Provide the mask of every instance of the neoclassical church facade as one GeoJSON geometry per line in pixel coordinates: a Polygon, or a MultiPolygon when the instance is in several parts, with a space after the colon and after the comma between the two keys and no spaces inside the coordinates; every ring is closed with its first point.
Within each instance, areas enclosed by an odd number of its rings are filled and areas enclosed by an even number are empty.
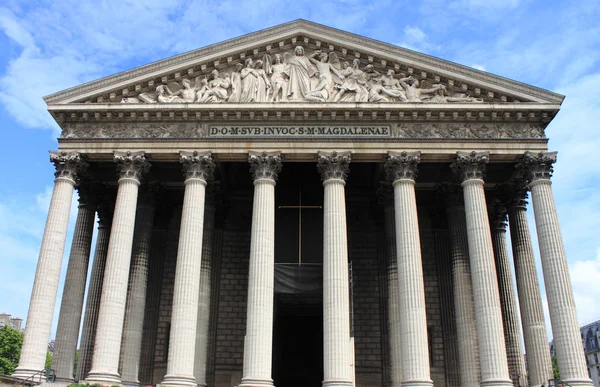
{"type": "Polygon", "coordinates": [[[585,364],[566,259],[550,182],[557,153],[548,151],[545,129],[559,110],[564,96],[443,60],[306,21],[298,20],[180,55],[47,96],[48,110],[62,129],[57,151],[50,154],[56,177],[31,300],[21,358],[14,377],[34,378],[43,368],[54,310],[72,196],[78,191],[79,206],[60,311],[52,366],[60,382],[78,381],[108,385],[142,385],[231,387],[344,386],[542,386],[553,377],[537,273],[542,268],[561,378],[572,386],[592,386],[585,364]],[[536,268],[530,232],[537,232],[542,266],[536,268]],[[537,223],[533,230],[526,219],[527,200],[537,223]],[[75,376],[72,371],[79,341],[79,359],[75,376]],[[513,251],[508,252],[508,227],[513,251]],[[522,341],[528,357],[525,369],[522,341]],[[95,228],[98,242],[91,246],[95,228]]]}

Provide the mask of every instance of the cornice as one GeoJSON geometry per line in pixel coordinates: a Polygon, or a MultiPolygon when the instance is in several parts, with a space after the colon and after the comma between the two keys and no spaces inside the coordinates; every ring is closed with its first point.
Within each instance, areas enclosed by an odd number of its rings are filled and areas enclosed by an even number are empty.
{"type": "Polygon", "coordinates": [[[524,122],[539,123],[545,126],[550,122],[559,110],[560,105],[529,103],[464,103],[442,104],[413,103],[383,104],[359,103],[327,103],[313,104],[309,103],[253,104],[178,104],[54,104],[49,106],[48,110],[58,123],[62,126],[68,123],[89,122],[122,122],[126,123],[143,122],[276,122],[284,120],[292,122],[297,121],[317,122],[323,120],[331,122],[418,122],[429,121],[452,122],[524,122]]]}
{"type": "Polygon", "coordinates": [[[565,96],[539,88],[477,70],[472,68],[357,35],[303,20],[298,20],[259,31],[156,62],[50,95],[44,98],[48,104],[63,104],[86,98],[121,86],[154,78],[162,74],[184,70],[200,62],[206,62],[237,53],[252,46],[260,46],[297,35],[302,35],[341,45],[364,53],[399,62],[461,81],[476,83],[499,92],[526,96],[535,101],[560,105],[565,96]]]}

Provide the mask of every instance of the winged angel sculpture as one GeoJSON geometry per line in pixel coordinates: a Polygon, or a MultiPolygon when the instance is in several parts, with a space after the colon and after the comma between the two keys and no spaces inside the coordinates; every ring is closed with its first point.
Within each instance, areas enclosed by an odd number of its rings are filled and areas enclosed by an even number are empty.
{"type": "Polygon", "coordinates": [[[383,74],[375,69],[374,64],[368,64],[362,69],[358,58],[342,62],[336,53],[316,50],[306,56],[303,46],[297,46],[290,52],[278,53],[273,55],[265,54],[260,59],[248,58],[243,63],[236,63],[229,73],[222,73],[215,69],[208,74],[189,79],[158,85],[154,91],[141,92],[137,97],[124,97],[121,103],[226,103],[309,102],[319,102],[420,103],[483,102],[483,99],[473,97],[464,92],[457,94],[441,84],[431,84],[425,80],[420,81],[411,75],[397,74],[390,68],[383,74]]]}

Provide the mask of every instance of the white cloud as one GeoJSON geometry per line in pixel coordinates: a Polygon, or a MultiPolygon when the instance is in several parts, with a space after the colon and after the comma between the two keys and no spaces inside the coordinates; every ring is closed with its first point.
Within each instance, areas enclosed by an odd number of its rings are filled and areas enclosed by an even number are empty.
{"type": "Polygon", "coordinates": [[[600,318],[600,298],[597,294],[597,290],[600,277],[600,247],[596,253],[596,257],[576,261],[570,264],[570,273],[574,291],[576,304],[578,309],[578,316],[581,324],[588,323],[600,318]]]}
{"type": "Polygon", "coordinates": [[[470,66],[478,70],[482,71],[486,71],[485,66],[480,64],[474,64],[470,66]]]}

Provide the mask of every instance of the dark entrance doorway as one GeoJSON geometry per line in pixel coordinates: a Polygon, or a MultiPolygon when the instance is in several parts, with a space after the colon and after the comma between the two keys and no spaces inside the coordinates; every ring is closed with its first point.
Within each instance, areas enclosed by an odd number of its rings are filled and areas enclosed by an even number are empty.
{"type": "Polygon", "coordinates": [[[322,303],[320,294],[277,294],[275,301],[275,315],[273,365],[273,374],[275,387],[320,387],[323,379],[323,343],[322,303]]]}
{"type": "Polygon", "coordinates": [[[323,219],[323,188],[315,165],[306,163],[287,163],[276,186],[275,285],[273,363],[273,378],[276,387],[321,387],[323,378],[323,329],[322,296],[323,219]]]}

